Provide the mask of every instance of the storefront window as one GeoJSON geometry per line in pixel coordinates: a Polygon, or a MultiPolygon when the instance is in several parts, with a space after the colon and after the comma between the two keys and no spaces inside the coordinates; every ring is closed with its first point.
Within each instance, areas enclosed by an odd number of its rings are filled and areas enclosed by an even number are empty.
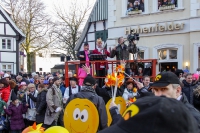
{"type": "Polygon", "coordinates": [[[177,50],[169,50],[169,59],[177,59],[177,50]]]}
{"type": "Polygon", "coordinates": [[[158,53],[159,60],[163,60],[167,59],[167,50],[165,49],[161,49],[163,50],[159,50],[158,53]]]}
{"type": "Polygon", "coordinates": [[[160,49],[159,51],[158,49],[158,54],[159,60],[166,60],[173,59],[177,59],[177,49],[160,49]]]}

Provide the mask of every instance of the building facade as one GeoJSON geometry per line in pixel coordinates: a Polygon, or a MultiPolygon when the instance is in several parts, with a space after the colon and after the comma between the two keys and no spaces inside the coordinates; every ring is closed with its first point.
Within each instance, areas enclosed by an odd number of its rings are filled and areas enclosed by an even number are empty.
{"type": "Polygon", "coordinates": [[[7,72],[9,72],[13,74],[17,74],[20,70],[20,63],[19,56],[20,58],[19,46],[25,38],[25,36],[19,29],[12,20],[8,11],[0,4],[0,71],[7,72]]]}
{"type": "MultiPolygon", "coordinates": [[[[123,37],[127,38],[130,33],[139,33],[140,39],[137,45],[143,53],[143,59],[158,59],[157,69],[157,73],[164,70],[169,70],[173,71],[176,69],[184,69],[189,68],[190,72],[195,72],[200,66],[200,23],[200,0],[175,0],[176,3],[169,3],[169,5],[162,5],[161,0],[139,0],[140,4],[142,4],[143,8],[141,12],[137,10],[127,13],[127,7],[130,2],[135,4],[135,0],[108,0],[108,37],[107,44],[112,47],[117,46],[117,37],[123,37]]],[[[173,2],[173,0],[168,0],[168,2],[173,2]]]]}
{"type": "Polygon", "coordinates": [[[75,49],[76,51],[80,51],[83,50],[83,44],[86,42],[90,43],[89,44],[89,50],[94,50],[96,47],[96,40],[99,38],[101,38],[104,44],[102,45],[106,47],[107,44],[108,32],[107,28],[108,24],[108,1],[106,0],[97,0],[95,4],[87,21],[80,38],[77,44],[76,45],[75,49]]]}

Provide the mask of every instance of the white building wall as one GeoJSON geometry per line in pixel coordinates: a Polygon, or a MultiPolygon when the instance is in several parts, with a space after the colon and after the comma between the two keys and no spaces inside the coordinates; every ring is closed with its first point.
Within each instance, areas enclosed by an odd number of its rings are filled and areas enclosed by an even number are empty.
{"type": "Polygon", "coordinates": [[[100,22],[96,22],[96,31],[99,31],[104,30],[103,23],[103,21],[98,21],[100,22]]]}
{"type": "Polygon", "coordinates": [[[94,32],[94,23],[92,23],[88,31],[89,32],[94,32]]]}
{"type": "Polygon", "coordinates": [[[95,34],[93,33],[89,33],[88,36],[88,41],[94,41],[95,39],[95,34]]]}
{"type": "Polygon", "coordinates": [[[4,62],[16,62],[16,53],[2,52],[1,53],[1,61],[4,62]]]}
{"type": "Polygon", "coordinates": [[[16,35],[16,34],[12,28],[11,28],[9,24],[6,24],[6,35],[16,35]]]}
{"type": "MultiPolygon", "coordinates": [[[[4,24],[2,23],[0,23],[0,34],[4,34],[4,24]]],[[[1,18],[1,14],[0,16],[1,18]]]]}
{"type": "Polygon", "coordinates": [[[0,22],[6,22],[6,21],[0,14],[0,22]]]}
{"type": "Polygon", "coordinates": [[[36,71],[39,72],[51,72],[51,68],[52,68],[57,64],[59,64],[64,63],[60,61],[60,57],[50,57],[50,55],[49,55],[45,57],[42,57],[36,56],[36,71]],[[42,68],[42,71],[39,71],[39,68],[42,68]]]}

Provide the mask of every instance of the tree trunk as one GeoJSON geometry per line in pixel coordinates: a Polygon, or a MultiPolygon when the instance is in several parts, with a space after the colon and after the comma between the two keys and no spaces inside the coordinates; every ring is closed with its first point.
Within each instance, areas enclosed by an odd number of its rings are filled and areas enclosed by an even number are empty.
{"type": "Polygon", "coordinates": [[[28,73],[31,73],[32,68],[30,67],[32,67],[31,62],[31,53],[29,51],[27,54],[27,67],[28,73]]]}

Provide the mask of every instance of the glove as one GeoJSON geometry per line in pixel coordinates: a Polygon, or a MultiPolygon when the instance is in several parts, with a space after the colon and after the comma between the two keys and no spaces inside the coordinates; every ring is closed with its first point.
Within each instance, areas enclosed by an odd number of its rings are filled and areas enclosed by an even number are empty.
{"type": "Polygon", "coordinates": [[[55,111],[56,113],[61,111],[63,109],[61,107],[57,107],[55,111]]]}

